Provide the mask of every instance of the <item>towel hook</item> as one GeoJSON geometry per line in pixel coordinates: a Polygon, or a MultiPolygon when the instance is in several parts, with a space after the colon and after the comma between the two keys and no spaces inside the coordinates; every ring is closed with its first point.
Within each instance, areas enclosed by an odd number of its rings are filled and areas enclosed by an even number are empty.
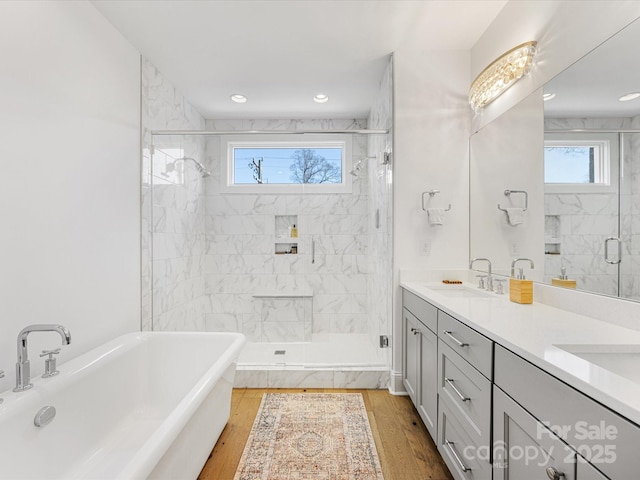
{"type": "MultiPolygon", "coordinates": [[[[431,189],[433,190],[426,191],[422,193],[422,207],[423,211],[426,211],[425,202],[425,196],[427,193],[431,197],[435,196],[438,193],[440,193],[440,190],[431,189]]],[[[447,208],[443,210],[446,211],[450,211],[451,209],[451,204],[449,204],[447,208]]]]}
{"type": "MultiPolygon", "coordinates": [[[[505,196],[509,196],[513,193],[519,193],[524,194],[524,199],[525,203],[523,209],[523,211],[527,211],[528,207],[528,194],[526,191],[522,190],[513,190],[507,189],[503,192],[505,196]]],[[[507,211],[506,209],[501,207],[499,203],[498,204],[498,209],[505,212],[507,211]]]]}

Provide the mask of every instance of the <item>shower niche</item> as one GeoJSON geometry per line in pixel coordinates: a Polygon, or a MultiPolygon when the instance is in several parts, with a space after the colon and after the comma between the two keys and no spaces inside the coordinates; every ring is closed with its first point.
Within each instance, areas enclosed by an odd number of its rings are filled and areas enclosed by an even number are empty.
{"type": "Polygon", "coordinates": [[[275,215],[275,254],[298,254],[298,216],[296,215],[275,215]]]}

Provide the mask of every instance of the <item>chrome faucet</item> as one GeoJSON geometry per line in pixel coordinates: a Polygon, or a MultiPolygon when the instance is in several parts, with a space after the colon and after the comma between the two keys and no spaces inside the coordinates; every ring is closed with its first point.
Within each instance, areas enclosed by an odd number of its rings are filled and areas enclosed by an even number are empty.
{"type": "MultiPolygon", "coordinates": [[[[517,262],[522,261],[528,261],[530,264],[530,268],[532,269],[536,268],[534,267],[534,263],[531,259],[525,258],[517,258],[512,261],[511,266],[511,271],[510,273],[512,278],[515,278],[515,266],[517,262]]],[[[519,278],[520,276],[517,278],[520,279],[524,279],[524,276],[523,278],[519,278]]]]}
{"type": "Polygon", "coordinates": [[[50,324],[36,324],[25,327],[18,335],[17,340],[16,386],[13,392],[20,392],[29,389],[33,386],[30,382],[30,363],[28,359],[27,340],[28,335],[33,332],[38,332],[51,331],[56,332],[61,336],[63,345],[68,345],[71,341],[71,337],[69,331],[64,327],[60,325],[50,324]]]}
{"type": "Polygon", "coordinates": [[[477,261],[486,261],[488,265],[486,290],[490,291],[494,291],[493,290],[492,265],[490,260],[487,258],[475,258],[471,260],[469,265],[469,269],[473,269],[473,264],[477,261]]]}

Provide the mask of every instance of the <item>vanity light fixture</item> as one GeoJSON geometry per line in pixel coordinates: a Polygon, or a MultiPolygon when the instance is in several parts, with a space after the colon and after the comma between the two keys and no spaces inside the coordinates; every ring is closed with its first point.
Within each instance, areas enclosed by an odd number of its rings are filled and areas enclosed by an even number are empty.
{"type": "Polygon", "coordinates": [[[529,72],[533,62],[533,58],[536,52],[537,41],[531,41],[522,44],[506,52],[483,70],[472,83],[469,95],[469,102],[472,108],[476,111],[490,103],[503,93],[521,78],[529,72]]]}
{"type": "Polygon", "coordinates": [[[629,93],[622,96],[618,99],[619,101],[624,102],[636,99],[640,97],[640,92],[632,92],[634,93],[629,93]]]}
{"type": "Polygon", "coordinates": [[[244,103],[247,101],[247,97],[241,94],[234,94],[230,97],[233,102],[238,103],[244,103]]]}
{"type": "Polygon", "coordinates": [[[326,103],[329,99],[328,95],[320,93],[318,94],[316,94],[313,98],[314,102],[319,103],[326,103]]]}
{"type": "Polygon", "coordinates": [[[543,101],[546,101],[544,102],[551,100],[556,97],[556,94],[554,93],[546,93],[544,94],[543,95],[543,101]]]}

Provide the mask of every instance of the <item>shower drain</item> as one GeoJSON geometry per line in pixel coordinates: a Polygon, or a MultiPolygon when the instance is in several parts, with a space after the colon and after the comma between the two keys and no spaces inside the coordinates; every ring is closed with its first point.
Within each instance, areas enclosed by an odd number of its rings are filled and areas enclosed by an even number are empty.
{"type": "Polygon", "coordinates": [[[275,350],[274,353],[274,355],[284,355],[286,354],[286,350],[275,350]]]}

